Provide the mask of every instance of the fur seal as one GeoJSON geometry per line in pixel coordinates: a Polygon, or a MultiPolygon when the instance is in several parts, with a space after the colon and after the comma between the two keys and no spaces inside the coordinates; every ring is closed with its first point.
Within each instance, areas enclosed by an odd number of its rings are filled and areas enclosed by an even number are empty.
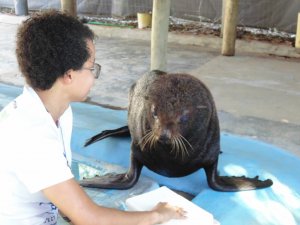
{"type": "Polygon", "coordinates": [[[218,159],[220,152],[220,131],[217,113],[213,98],[208,88],[198,79],[188,74],[170,74],[156,70],[142,76],[131,88],[129,95],[128,125],[114,130],[108,130],[96,135],[87,141],[85,146],[110,136],[119,136],[130,135],[132,140],[131,145],[131,164],[127,173],[121,174],[107,174],[102,176],[86,179],[79,181],[80,185],[87,187],[121,189],[127,189],[133,186],[138,180],[143,166],[161,175],[169,177],[180,177],[188,175],[203,167],[205,171],[209,188],[219,191],[241,191],[268,187],[272,185],[272,180],[268,179],[263,181],[259,180],[257,176],[253,178],[229,176],[220,176],[217,171],[218,159]]]}

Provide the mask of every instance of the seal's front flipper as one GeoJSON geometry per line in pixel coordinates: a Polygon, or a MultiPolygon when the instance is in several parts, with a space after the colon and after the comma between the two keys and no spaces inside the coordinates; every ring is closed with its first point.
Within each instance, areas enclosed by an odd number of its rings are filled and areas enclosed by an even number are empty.
{"type": "Polygon", "coordinates": [[[79,184],[84,187],[96,188],[109,189],[120,189],[120,190],[124,189],[128,189],[133,186],[135,182],[129,177],[128,177],[127,173],[123,174],[118,174],[110,173],[103,176],[97,176],[93,178],[88,178],[78,181],[79,184]]]}
{"type": "Polygon", "coordinates": [[[208,184],[211,188],[217,191],[231,192],[236,191],[242,191],[251,190],[269,187],[273,184],[272,180],[268,179],[263,181],[258,179],[258,176],[257,176],[253,178],[248,178],[244,176],[239,177],[233,176],[219,176],[217,172],[217,165],[218,161],[216,159],[216,162],[210,166],[204,168],[206,173],[208,184]]]}
{"type": "Polygon", "coordinates": [[[118,189],[122,190],[131,188],[138,180],[141,172],[142,166],[140,163],[135,160],[133,160],[130,168],[128,172],[126,173],[119,174],[113,173],[109,173],[105,175],[101,176],[97,176],[93,178],[88,178],[78,181],[79,184],[84,187],[96,188],[109,189],[118,189]]]}
{"type": "Polygon", "coordinates": [[[89,139],[88,139],[84,145],[85,147],[95,142],[106,138],[111,136],[118,137],[130,137],[130,134],[128,126],[126,126],[112,130],[105,130],[98,134],[94,136],[89,139]]]}

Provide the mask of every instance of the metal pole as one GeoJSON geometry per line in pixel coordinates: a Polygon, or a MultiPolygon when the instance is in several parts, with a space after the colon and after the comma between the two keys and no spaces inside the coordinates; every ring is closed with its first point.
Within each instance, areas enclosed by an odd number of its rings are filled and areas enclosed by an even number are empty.
{"type": "Polygon", "coordinates": [[[27,0],[14,0],[15,13],[17,16],[21,16],[28,15],[28,4],[27,0]]]}
{"type": "Polygon", "coordinates": [[[151,39],[151,70],[159,70],[166,71],[167,67],[167,48],[168,30],[169,26],[170,6],[170,0],[154,0],[153,3],[152,24],[151,39]]]}

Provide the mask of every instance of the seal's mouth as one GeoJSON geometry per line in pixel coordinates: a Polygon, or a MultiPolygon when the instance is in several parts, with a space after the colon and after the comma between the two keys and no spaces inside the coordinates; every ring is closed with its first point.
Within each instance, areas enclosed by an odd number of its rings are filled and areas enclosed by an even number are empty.
{"type": "Polygon", "coordinates": [[[180,158],[184,159],[190,155],[190,151],[194,150],[193,149],[192,145],[180,134],[175,135],[177,136],[169,136],[165,134],[161,134],[158,138],[152,130],[149,131],[149,132],[144,135],[139,144],[140,144],[142,152],[143,151],[155,151],[155,149],[159,146],[157,145],[162,145],[167,149],[171,149],[170,153],[175,155],[176,159],[178,157],[182,157],[180,158]]]}
{"type": "Polygon", "coordinates": [[[172,148],[172,144],[171,140],[167,140],[161,141],[163,140],[158,140],[157,143],[161,145],[166,147],[167,148],[172,148]]]}

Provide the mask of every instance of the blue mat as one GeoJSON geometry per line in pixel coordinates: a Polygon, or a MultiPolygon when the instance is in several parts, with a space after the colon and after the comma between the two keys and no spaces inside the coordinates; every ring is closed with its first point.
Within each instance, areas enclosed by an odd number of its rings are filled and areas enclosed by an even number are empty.
{"type": "MultiPolygon", "coordinates": [[[[300,225],[300,183],[299,179],[300,169],[300,159],[289,153],[272,145],[238,136],[222,133],[221,138],[221,145],[223,153],[220,155],[219,170],[221,175],[245,175],[251,177],[258,175],[263,179],[271,178],[275,184],[270,188],[253,191],[229,193],[217,192],[210,189],[207,185],[204,171],[200,170],[186,177],[180,178],[167,178],[156,174],[144,168],[142,172],[142,176],[151,178],[161,185],[195,194],[193,202],[212,213],[217,220],[223,225],[300,225]]],[[[75,154],[83,155],[98,160],[120,165],[127,168],[129,164],[130,142],[130,138],[110,138],[96,143],[85,148],[82,147],[86,139],[99,132],[105,129],[112,129],[117,128],[126,124],[127,112],[107,109],[98,106],[81,103],[72,104],[74,116],[74,126],[72,142],[72,148],[75,154]]],[[[21,88],[0,84],[0,109],[21,92],[21,88]]]]}

